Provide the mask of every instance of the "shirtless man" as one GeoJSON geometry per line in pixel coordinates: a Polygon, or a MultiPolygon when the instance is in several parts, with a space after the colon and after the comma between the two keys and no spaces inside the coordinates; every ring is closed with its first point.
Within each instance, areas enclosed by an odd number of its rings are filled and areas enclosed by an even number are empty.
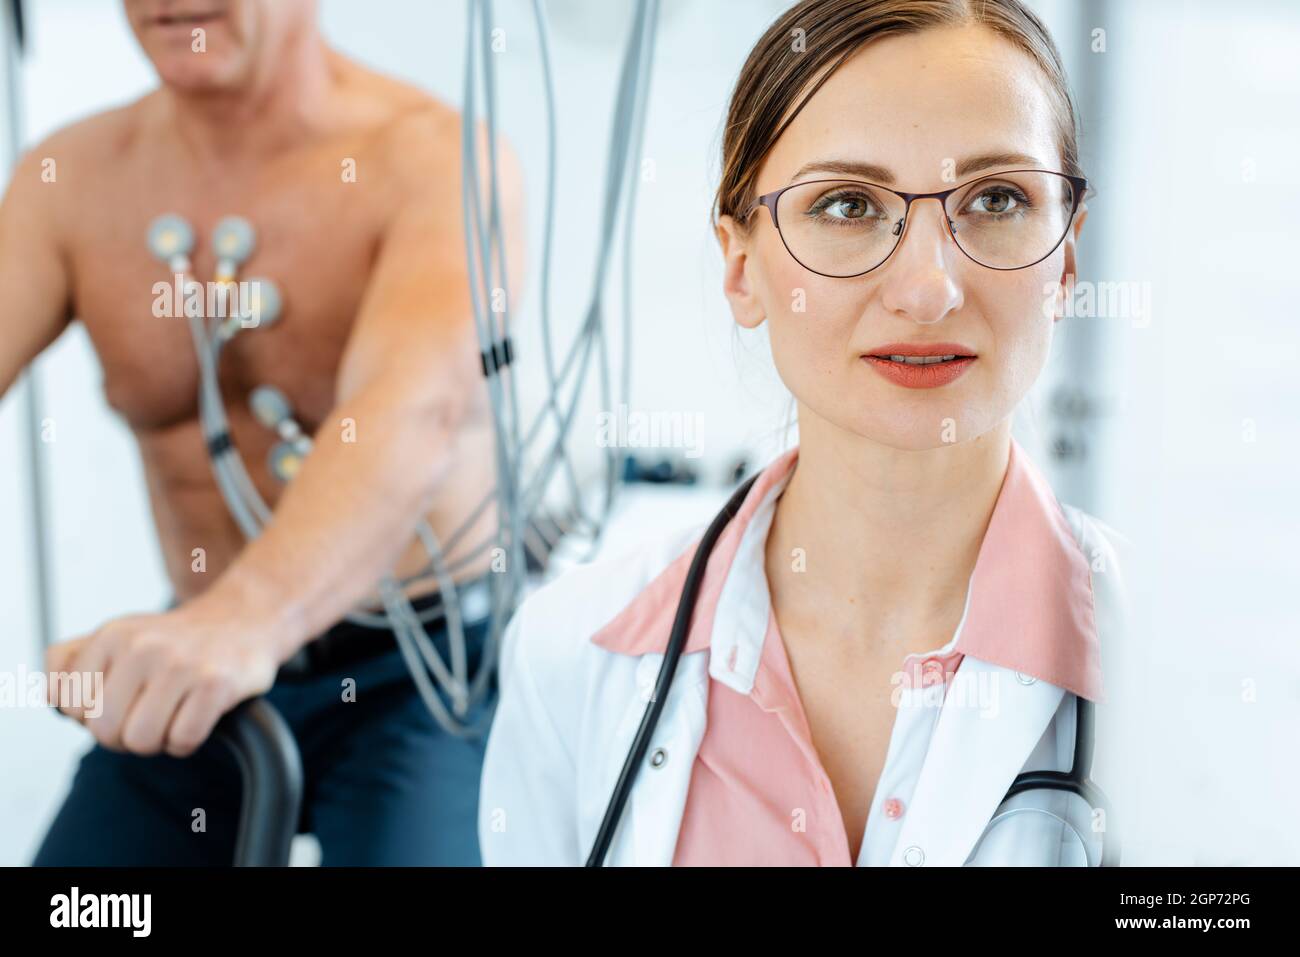
{"type": "MultiPolygon", "coordinates": [[[[62,130],[29,152],[15,170],[0,210],[0,283],[7,291],[6,328],[0,338],[0,395],[74,317],[84,323],[102,364],[106,400],[129,424],[138,442],[165,564],[179,604],[164,613],[127,616],[50,650],[48,670],[105,673],[101,715],[66,708],[96,738],[37,856],[37,864],[230,863],[239,802],[237,770],[210,734],[219,717],[243,699],[268,692],[298,737],[306,771],[304,827],[318,834],[325,864],[478,863],[475,818],[481,745],[442,732],[418,697],[389,631],[351,629],[352,660],[287,679],[281,666],[372,596],[384,572],[410,575],[428,561],[411,536],[421,514],[444,542],[495,482],[490,419],[472,318],[462,228],[459,115],[421,91],[368,71],[328,48],[319,32],[315,0],[124,0],[129,23],[162,82],[150,95],[62,130]],[[215,485],[197,414],[198,367],[186,319],[154,317],[155,283],[173,279],[145,245],[151,220],[175,212],[194,225],[193,278],[213,279],[212,227],[227,214],[244,216],[257,230],[256,250],[239,275],[269,277],[283,293],[283,316],[272,326],[242,331],[221,357],[221,380],[232,436],[275,520],[246,546],[215,485]],[[248,395],[262,383],[279,387],[316,444],[289,486],[278,484],[263,464],[276,437],[249,412],[248,395]]],[[[504,146],[499,150],[512,292],[520,289],[523,193],[517,162],[504,146]]],[[[481,543],[495,519],[489,510],[451,559],[481,543]]],[[[457,575],[460,580],[482,576],[487,555],[457,575]]]]}

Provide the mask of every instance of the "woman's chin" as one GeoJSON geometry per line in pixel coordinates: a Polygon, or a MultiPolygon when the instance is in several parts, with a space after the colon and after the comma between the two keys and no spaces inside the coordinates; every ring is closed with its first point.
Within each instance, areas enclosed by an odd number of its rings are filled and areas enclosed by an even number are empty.
{"type": "Polygon", "coordinates": [[[897,410],[897,414],[882,415],[877,412],[869,417],[837,418],[830,422],[841,432],[876,445],[900,451],[926,451],[950,446],[973,439],[993,426],[986,415],[961,407],[897,410]]]}

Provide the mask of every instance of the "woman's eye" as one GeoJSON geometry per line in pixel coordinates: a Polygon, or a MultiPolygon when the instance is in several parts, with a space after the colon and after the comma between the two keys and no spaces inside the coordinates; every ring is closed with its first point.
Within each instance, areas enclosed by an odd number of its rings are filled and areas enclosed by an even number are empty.
{"type": "Polygon", "coordinates": [[[1007,187],[998,187],[983,190],[972,202],[968,208],[974,212],[998,215],[1008,213],[1026,204],[1023,195],[1017,190],[1007,187]]]}
{"type": "Polygon", "coordinates": [[[846,195],[842,194],[825,197],[818,201],[810,211],[814,215],[821,215],[831,219],[845,221],[860,220],[872,216],[875,208],[868,197],[856,194],[846,195]]]}

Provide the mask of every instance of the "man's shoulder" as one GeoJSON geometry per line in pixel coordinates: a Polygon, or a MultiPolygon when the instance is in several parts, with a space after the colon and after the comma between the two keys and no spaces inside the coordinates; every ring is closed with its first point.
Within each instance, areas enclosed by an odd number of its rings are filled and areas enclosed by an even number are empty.
{"type": "Polygon", "coordinates": [[[381,161],[395,167],[435,161],[453,155],[457,147],[451,136],[459,130],[460,114],[455,106],[430,92],[336,53],[336,95],[341,135],[358,140],[365,150],[381,161]]]}
{"type": "MultiPolygon", "coordinates": [[[[368,104],[358,112],[367,118],[359,122],[365,129],[363,138],[366,150],[383,166],[390,180],[401,187],[403,194],[437,192],[459,188],[464,116],[456,106],[427,91],[364,67],[356,66],[355,93],[368,104]]],[[[504,191],[513,193],[522,189],[523,176],[518,154],[508,136],[499,128],[496,133],[498,174],[504,191]]],[[[478,149],[484,167],[479,176],[485,179],[488,171],[489,142],[486,121],[481,118],[476,122],[478,149]]],[[[452,205],[459,210],[459,199],[452,205]]]]}
{"type": "MultiPolygon", "coordinates": [[[[459,195],[464,135],[462,114],[453,106],[434,100],[412,104],[394,115],[371,140],[380,160],[393,177],[393,182],[404,184],[404,193],[444,194],[455,190],[453,206],[459,216],[459,195]]],[[[504,202],[522,195],[524,176],[518,152],[509,137],[499,129],[496,134],[497,154],[497,171],[504,202]]],[[[481,181],[485,181],[490,174],[489,157],[489,139],[485,120],[476,122],[481,181]]]]}
{"type": "Polygon", "coordinates": [[[3,187],[6,202],[33,212],[51,234],[62,235],[80,222],[91,199],[101,192],[104,181],[122,167],[124,158],[138,137],[141,100],[90,115],[50,132],[22,153],[3,187]]]}
{"type": "Polygon", "coordinates": [[[372,135],[376,148],[396,159],[415,151],[424,153],[426,160],[432,154],[452,153],[456,144],[449,141],[450,135],[459,131],[461,114],[454,106],[431,94],[395,80],[377,76],[372,90],[375,112],[372,119],[373,129],[367,131],[367,135],[372,135]]]}
{"type": "MultiPolygon", "coordinates": [[[[109,169],[117,157],[137,140],[141,122],[141,116],[149,96],[140,99],[87,116],[54,130],[26,151],[25,161],[48,165],[52,161],[54,166],[48,175],[58,177],[58,166],[86,165],[109,169]]],[[[52,179],[74,186],[85,178],[81,176],[52,179]]]]}

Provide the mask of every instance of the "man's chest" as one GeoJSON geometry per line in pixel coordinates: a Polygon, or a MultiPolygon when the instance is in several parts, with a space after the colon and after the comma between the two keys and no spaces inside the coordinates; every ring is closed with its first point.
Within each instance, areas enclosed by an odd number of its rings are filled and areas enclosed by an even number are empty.
{"type": "Polygon", "coordinates": [[[273,284],[282,304],[276,323],[242,329],[222,354],[220,367],[222,390],[235,399],[263,383],[277,386],[293,399],[305,418],[323,415],[332,404],[335,371],[362,302],[377,244],[378,226],[367,216],[349,216],[350,204],[325,192],[312,204],[312,192],[297,188],[272,195],[256,195],[246,202],[194,201],[176,195],[100,219],[72,245],[74,314],[83,321],[101,360],[107,399],[133,426],[156,427],[194,417],[199,369],[186,314],[198,311],[207,317],[247,313],[262,280],[273,284]],[[149,249],[145,237],[154,218],[169,213],[183,217],[193,228],[191,287],[181,282],[149,249]],[[216,224],[230,214],[244,218],[254,230],[252,254],[238,266],[235,287],[223,291],[214,281],[219,265],[213,235],[216,224]]]}

